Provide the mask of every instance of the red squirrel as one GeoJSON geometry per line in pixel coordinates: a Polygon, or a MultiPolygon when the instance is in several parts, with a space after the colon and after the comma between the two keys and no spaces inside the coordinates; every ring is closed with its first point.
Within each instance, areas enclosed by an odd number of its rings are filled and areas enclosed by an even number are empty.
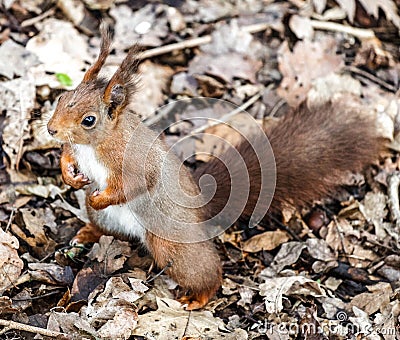
{"type": "MultiPolygon", "coordinates": [[[[203,308],[216,293],[222,283],[222,271],[219,256],[205,229],[195,229],[197,242],[175,242],[185,230],[152,213],[149,199],[153,200],[157,206],[178,220],[194,225],[216,215],[227,202],[231,187],[231,179],[227,169],[236,165],[227,151],[225,166],[215,157],[192,173],[184,167],[176,156],[169,154],[163,142],[152,130],[140,123],[140,116],[127,107],[137,89],[138,60],[135,48],[131,49],[115,73],[108,81],[98,76],[110,51],[111,39],[107,29],[102,29],[102,38],[99,56],[76,89],[65,93],[61,96],[54,114],[48,123],[48,132],[63,143],[60,165],[64,182],[76,189],[86,187],[86,204],[90,222],[79,231],[73,240],[77,243],[96,242],[103,232],[137,238],[147,247],[159,268],[167,268],[165,272],[190,293],[179,299],[189,310],[203,308]],[[191,198],[199,194],[198,179],[204,174],[209,174],[215,178],[218,187],[214,197],[208,204],[194,208],[172,202],[165,191],[160,190],[161,162],[171,188],[182,187],[191,198]],[[131,144],[132,131],[136,131],[133,149],[127,157],[125,148],[131,144]],[[153,230],[159,230],[177,238],[164,237],[153,230]],[[129,179],[124,180],[124,170],[128,169],[129,179]],[[148,148],[149,153],[141,153],[142,148],[148,148]],[[136,175],[143,172],[143,177],[136,175]]],[[[330,109],[326,106],[313,111],[304,107],[289,113],[270,131],[266,131],[275,156],[276,168],[276,189],[269,211],[276,212],[288,203],[297,206],[307,206],[314,200],[330,194],[344,173],[349,170],[359,170],[377,157],[378,145],[374,121],[351,110],[330,109]]],[[[250,179],[250,193],[240,218],[249,219],[257,202],[265,198],[259,197],[261,188],[261,166],[258,157],[248,142],[244,141],[236,147],[244,160],[250,179]]]]}

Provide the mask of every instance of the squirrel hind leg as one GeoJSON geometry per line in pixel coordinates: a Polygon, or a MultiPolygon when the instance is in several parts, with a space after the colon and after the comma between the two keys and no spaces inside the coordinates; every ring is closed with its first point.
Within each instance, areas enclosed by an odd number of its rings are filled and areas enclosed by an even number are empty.
{"type": "Polygon", "coordinates": [[[212,241],[206,241],[188,244],[175,242],[164,239],[151,233],[147,232],[146,239],[148,248],[159,268],[165,268],[169,263],[171,264],[166,273],[177,283],[184,289],[192,293],[179,299],[180,302],[187,305],[186,310],[192,310],[204,307],[215,294],[221,285],[222,279],[222,271],[220,259],[212,241]]]}
{"type": "Polygon", "coordinates": [[[86,244],[98,242],[101,236],[105,234],[99,227],[92,223],[87,223],[86,225],[79,229],[75,236],[72,239],[70,243],[73,245],[80,244],[86,244]]]}
{"type": "Polygon", "coordinates": [[[185,305],[185,309],[189,311],[203,308],[215,294],[215,292],[201,292],[199,293],[195,293],[188,295],[183,296],[177,300],[183,305],[185,305]]]}

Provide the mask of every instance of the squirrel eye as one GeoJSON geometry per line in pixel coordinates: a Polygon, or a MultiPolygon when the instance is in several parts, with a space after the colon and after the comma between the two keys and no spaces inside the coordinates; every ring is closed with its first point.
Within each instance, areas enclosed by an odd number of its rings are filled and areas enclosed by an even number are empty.
{"type": "Polygon", "coordinates": [[[88,128],[93,127],[96,122],[96,117],[91,115],[87,116],[83,119],[81,123],[84,127],[88,128]]]}

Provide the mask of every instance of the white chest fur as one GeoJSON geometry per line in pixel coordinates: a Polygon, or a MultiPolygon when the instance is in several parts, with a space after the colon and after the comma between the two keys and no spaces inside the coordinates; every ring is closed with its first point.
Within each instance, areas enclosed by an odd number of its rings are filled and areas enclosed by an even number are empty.
{"type": "Polygon", "coordinates": [[[106,168],[102,163],[100,163],[93,147],[90,145],[75,144],[74,147],[75,157],[78,164],[79,170],[89,178],[93,182],[99,186],[98,190],[104,190],[107,185],[108,170],[106,168]]]}
{"type": "MultiPolygon", "coordinates": [[[[111,232],[116,232],[131,237],[137,237],[143,241],[145,232],[144,226],[140,222],[137,216],[130,209],[127,204],[110,206],[93,214],[90,214],[94,223],[111,232]]],[[[104,190],[107,186],[108,169],[99,161],[97,156],[93,147],[89,145],[84,145],[76,144],[74,147],[75,158],[78,164],[79,170],[89,178],[94,183],[90,186],[94,189],[104,190]]]]}

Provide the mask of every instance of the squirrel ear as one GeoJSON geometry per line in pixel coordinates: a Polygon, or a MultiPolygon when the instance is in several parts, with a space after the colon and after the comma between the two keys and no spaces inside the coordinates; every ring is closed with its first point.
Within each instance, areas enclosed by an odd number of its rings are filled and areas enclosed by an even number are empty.
{"type": "Polygon", "coordinates": [[[117,85],[112,86],[110,95],[111,103],[112,105],[119,106],[123,104],[125,100],[125,91],[123,86],[119,84],[115,84],[117,85]]]}
{"type": "Polygon", "coordinates": [[[126,91],[124,87],[120,84],[114,84],[113,86],[109,87],[107,87],[104,96],[107,100],[108,101],[104,100],[108,106],[108,116],[111,118],[115,118],[122,110],[125,106],[126,98],[126,91]]]}
{"type": "Polygon", "coordinates": [[[138,52],[137,46],[133,46],[129,51],[127,55],[119,67],[110,80],[105,89],[103,97],[104,102],[109,107],[109,113],[111,117],[114,113],[118,114],[128,103],[136,89],[137,81],[137,75],[139,63],[138,52]]]}
{"type": "Polygon", "coordinates": [[[87,83],[96,79],[97,76],[104,64],[106,59],[110,52],[111,40],[111,34],[108,26],[103,22],[100,27],[101,35],[101,41],[100,52],[98,57],[96,61],[88,70],[85,74],[82,82],[87,83]]]}

